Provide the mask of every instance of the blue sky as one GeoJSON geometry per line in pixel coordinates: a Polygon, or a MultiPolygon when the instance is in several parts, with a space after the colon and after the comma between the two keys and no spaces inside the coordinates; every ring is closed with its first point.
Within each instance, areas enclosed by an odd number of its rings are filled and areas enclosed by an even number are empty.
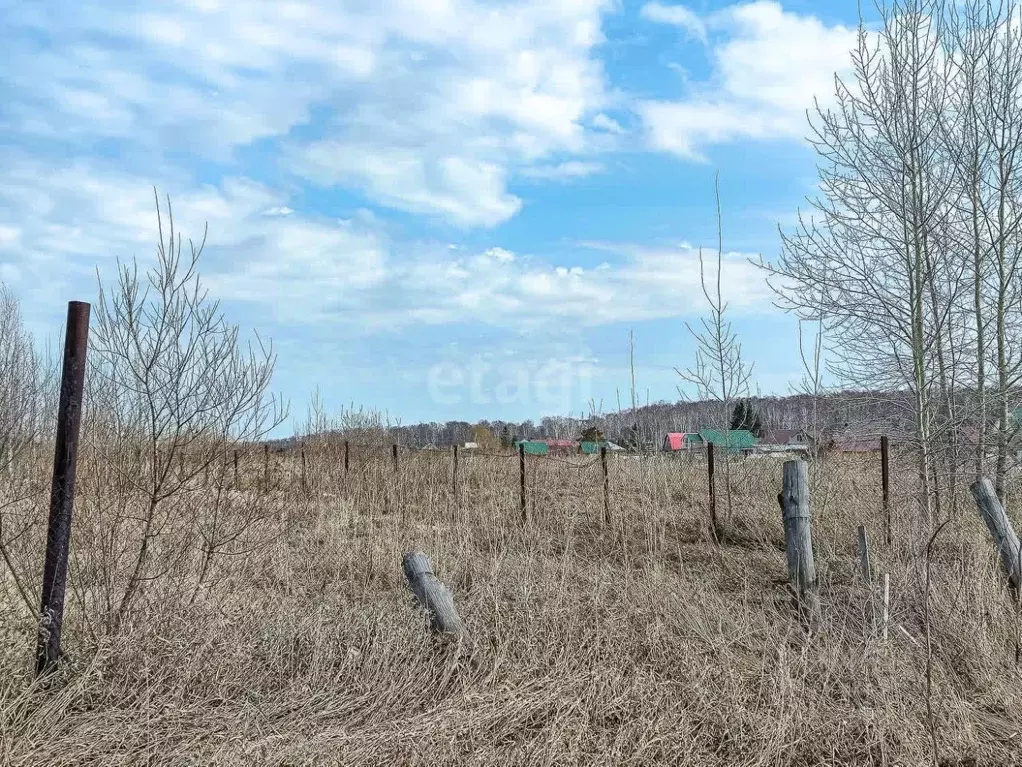
{"type": "Polygon", "coordinates": [[[117,257],[153,264],[157,235],[152,187],[171,197],[179,230],[195,238],[210,224],[201,273],[230,320],[274,339],[279,354],[275,385],[301,417],[314,387],[333,408],[352,402],[387,410],[404,421],[495,418],[518,419],[583,412],[590,396],[608,410],[629,399],[628,332],[634,327],[639,399],[676,399],[677,367],[691,365],[694,346],[686,328],[706,311],[699,287],[698,247],[716,249],[714,174],[720,172],[725,251],[724,292],[761,392],[785,393],[800,376],[796,321],[776,311],[762,276],[747,260],[778,253],[777,225],[789,225],[815,184],[814,158],[804,138],[813,97],[829,101],[835,72],[847,72],[858,12],[855,2],[646,3],[605,0],[343,0],[339,2],[149,2],[145,7],[104,1],[30,3],[0,0],[0,34],[9,64],[0,72],[0,278],[21,298],[29,325],[40,336],[56,333],[68,300],[95,300],[95,270],[113,279],[117,257]]]}

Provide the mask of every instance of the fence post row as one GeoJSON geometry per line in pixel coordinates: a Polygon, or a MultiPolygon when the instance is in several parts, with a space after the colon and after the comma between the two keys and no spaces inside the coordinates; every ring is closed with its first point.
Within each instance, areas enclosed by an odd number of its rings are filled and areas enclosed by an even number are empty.
{"type": "Polygon", "coordinates": [[[51,498],[43,576],[36,664],[37,675],[47,674],[55,669],[61,655],[61,638],[77,465],[77,459],[87,352],[90,308],[88,303],[73,301],[68,306],[60,393],[57,416],[51,498]]]}

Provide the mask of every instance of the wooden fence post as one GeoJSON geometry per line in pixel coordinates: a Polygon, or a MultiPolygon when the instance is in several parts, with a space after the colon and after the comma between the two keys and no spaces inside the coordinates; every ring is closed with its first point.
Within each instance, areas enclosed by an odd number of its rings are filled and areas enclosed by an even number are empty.
{"type": "Polygon", "coordinates": [[[880,438],[881,451],[882,507],[885,523],[885,539],[888,546],[892,546],[893,538],[890,499],[889,442],[889,438],[885,435],[880,438]]]}
{"type": "Polygon", "coordinates": [[[600,453],[603,475],[603,493],[604,499],[605,521],[608,527],[611,523],[610,501],[609,494],[609,479],[607,459],[607,450],[606,446],[600,446],[600,453]]]}
{"type": "Polygon", "coordinates": [[[88,338],[90,307],[88,303],[73,301],[68,304],[64,352],[56,428],[54,460],[46,548],[44,563],[36,658],[37,675],[47,674],[55,670],[61,655],[61,637],[75,487],[88,338]]]}
{"type": "Polygon", "coordinates": [[[708,493],[709,491],[709,508],[712,533],[716,540],[718,533],[718,523],[715,484],[715,448],[714,443],[708,441],[707,446],[708,493]]]}
{"type": "Polygon", "coordinates": [[[349,471],[349,442],[345,439],[344,446],[344,470],[346,476],[349,471]]]}
{"type": "Polygon", "coordinates": [[[399,467],[398,462],[398,446],[396,443],[392,445],[392,455],[393,467],[396,473],[399,467]]]}
{"type": "Polygon", "coordinates": [[[998,499],[993,484],[985,477],[971,484],[970,489],[976,501],[980,515],[984,520],[996,546],[1011,585],[1018,595],[1022,582],[1022,553],[1018,537],[1002,505],[998,499]]]}
{"type": "Polygon", "coordinates": [[[813,555],[811,529],[811,504],[807,465],[803,460],[784,462],[782,491],[778,498],[782,510],[786,545],[786,551],[789,580],[796,593],[801,615],[811,624],[819,614],[815,567],[813,555]]]}
{"type": "Polygon", "coordinates": [[[526,473],[525,450],[524,442],[520,442],[519,447],[520,481],[520,510],[523,523],[528,521],[528,517],[526,499],[526,473]]]}
{"type": "Polygon", "coordinates": [[[239,479],[239,457],[238,450],[234,449],[233,454],[234,481],[235,489],[239,488],[238,487],[239,479]]]}
{"type": "Polygon", "coordinates": [[[434,574],[428,557],[424,552],[405,553],[402,563],[404,572],[411,589],[422,606],[430,616],[432,630],[436,633],[462,634],[463,625],[454,603],[453,596],[447,588],[434,574]]]}

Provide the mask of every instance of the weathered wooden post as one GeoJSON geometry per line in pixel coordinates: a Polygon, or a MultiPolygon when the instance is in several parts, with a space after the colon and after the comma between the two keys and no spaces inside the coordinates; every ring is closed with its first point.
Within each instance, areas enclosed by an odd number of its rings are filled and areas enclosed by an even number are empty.
{"type": "Polygon", "coordinates": [[[233,454],[234,483],[235,489],[239,488],[238,487],[239,481],[239,457],[238,450],[234,449],[233,454]]]}
{"type": "Polygon", "coordinates": [[[349,471],[349,442],[346,440],[344,443],[344,470],[346,477],[349,471]]]}
{"type": "Polygon", "coordinates": [[[392,458],[394,471],[397,472],[399,467],[398,462],[398,446],[396,443],[392,445],[392,458]]]}
{"type": "Polygon", "coordinates": [[[872,580],[871,567],[867,535],[864,525],[859,525],[857,530],[860,567],[863,578],[867,585],[872,585],[872,580]]]}
{"type": "Polygon", "coordinates": [[[792,460],[784,463],[782,491],[778,498],[782,509],[786,546],[786,552],[789,580],[796,594],[802,616],[811,623],[818,616],[819,608],[811,531],[811,504],[807,465],[803,460],[792,460]]]}
{"type": "Polygon", "coordinates": [[[971,484],[970,489],[976,501],[980,515],[984,520],[996,546],[1011,585],[1018,595],[1022,582],[1022,565],[1019,539],[1002,505],[998,499],[993,484],[985,477],[971,484]]]}
{"type": "Polygon", "coordinates": [[[711,526],[714,537],[717,537],[718,526],[715,485],[715,445],[711,442],[707,442],[707,449],[708,490],[709,494],[709,507],[711,526]]]}
{"type": "Polygon", "coordinates": [[[455,606],[453,596],[447,588],[434,574],[428,557],[424,552],[405,553],[402,561],[403,569],[411,589],[422,606],[430,616],[432,630],[437,633],[461,634],[464,628],[455,606]]]}
{"type": "Polygon", "coordinates": [[[892,524],[890,502],[890,478],[889,455],[889,438],[885,435],[880,438],[881,452],[882,507],[885,523],[885,539],[888,546],[892,545],[893,539],[892,524]]]}
{"type": "Polygon", "coordinates": [[[524,441],[519,443],[520,484],[520,510],[523,523],[528,521],[526,497],[526,473],[525,450],[524,441]]]}
{"type": "Polygon", "coordinates": [[[88,303],[73,301],[68,306],[62,374],[56,426],[54,462],[51,489],[51,497],[43,575],[36,666],[37,675],[44,675],[56,669],[61,653],[61,637],[75,487],[88,338],[90,307],[88,303]]]}
{"type": "Polygon", "coordinates": [[[603,492],[604,500],[605,520],[608,527],[611,523],[611,518],[609,492],[609,479],[607,459],[607,450],[606,446],[600,446],[600,452],[603,475],[603,492]]]}

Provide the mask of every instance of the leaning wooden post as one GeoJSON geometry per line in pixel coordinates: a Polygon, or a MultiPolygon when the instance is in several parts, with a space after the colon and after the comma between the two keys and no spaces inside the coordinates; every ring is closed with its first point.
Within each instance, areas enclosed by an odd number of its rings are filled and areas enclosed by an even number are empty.
{"type": "Polygon", "coordinates": [[[528,521],[526,497],[526,474],[525,451],[524,442],[520,442],[519,447],[520,481],[520,510],[523,523],[528,521]]]}
{"type": "Polygon", "coordinates": [[[778,497],[782,509],[789,580],[797,596],[801,614],[811,622],[817,617],[819,610],[816,575],[813,555],[811,531],[811,505],[807,466],[806,462],[798,460],[784,462],[782,492],[778,497]]]}
{"type": "Polygon", "coordinates": [[[892,545],[893,539],[890,500],[890,478],[889,455],[889,438],[885,435],[880,438],[881,454],[882,507],[885,523],[885,539],[888,546],[892,545]]]}
{"type": "Polygon", "coordinates": [[[986,524],[1000,555],[1005,570],[1008,575],[1010,583],[1018,594],[1022,583],[1022,567],[1020,567],[1020,546],[1019,539],[1002,505],[998,499],[993,485],[988,479],[984,478],[972,484],[970,489],[976,501],[979,512],[986,524]]]}
{"type": "Polygon", "coordinates": [[[61,637],[75,487],[88,338],[90,307],[88,303],[73,301],[68,306],[62,374],[56,426],[55,447],[47,537],[43,574],[36,666],[37,675],[47,674],[56,669],[61,653],[61,637]]]}
{"type": "Polygon", "coordinates": [[[606,446],[600,446],[600,452],[603,475],[603,490],[605,517],[606,524],[609,526],[611,523],[610,500],[609,495],[609,479],[607,459],[607,450],[606,446]]]}
{"type": "Polygon", "coordinates": [[[422,606],[430,616],[432,630],[436,633],[462,634],[463,625],[456,609],[452,594],[447,588],[434,574],[428,557],[424,552],[405,553],[402,561],[403,569],[411,589],[422,606]]]}
{"type": "Polygon", "coordinates": [[[707,446],[708,491],[709,493],[709,509],[711,526],[714,537],[717,537],[718,525],[715,486],[715,448],[714,443],[708,441],[707,446]]]}

